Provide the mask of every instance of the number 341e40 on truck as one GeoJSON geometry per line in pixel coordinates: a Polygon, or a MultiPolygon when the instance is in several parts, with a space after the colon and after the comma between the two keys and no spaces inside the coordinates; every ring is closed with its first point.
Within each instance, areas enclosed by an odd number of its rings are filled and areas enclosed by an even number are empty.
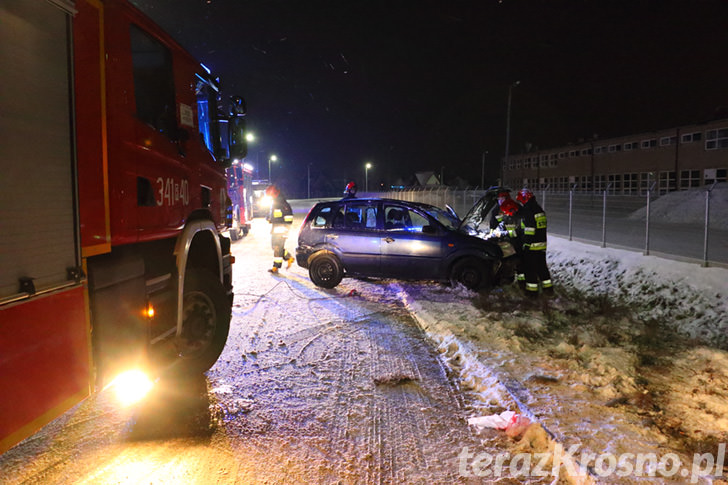
{"type": "Polygon", "coordinates": [[[0,453],[6,450],[126,370],[142,368],[157,376],[164,372],[202,373],[214,364],[226,343],[231,313],[232,287],[230,241],[222,235],[230,210],[224,169],[246,154],[243,98],[232,97],[229,112],[219,113],[220,88],[215,77],[148,18],[124,0],[4,0],[0,5],[0,59],[4,80],[0,98],[0,387],[0,453]]]}

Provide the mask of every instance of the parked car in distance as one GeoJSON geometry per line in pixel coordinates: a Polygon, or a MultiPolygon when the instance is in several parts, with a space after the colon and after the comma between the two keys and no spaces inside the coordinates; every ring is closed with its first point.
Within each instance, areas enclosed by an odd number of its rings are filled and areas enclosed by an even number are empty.
{"type": "Polygon", "coordinates": [[[334,288],[345,276],[377,277],[416,280],[433,280],[460,283],[471,290],[492,286],[499,268],[502,252],[497,242],[474,236],[472,227],[464,231],[462,222],[452,211],[421,203],[375,198],[353,198],[337,201],[317,203],[309,212],[300,229],[296,253],[297,265],[309,269],[309,275],[313,283],[324,288],[334,288]]]}

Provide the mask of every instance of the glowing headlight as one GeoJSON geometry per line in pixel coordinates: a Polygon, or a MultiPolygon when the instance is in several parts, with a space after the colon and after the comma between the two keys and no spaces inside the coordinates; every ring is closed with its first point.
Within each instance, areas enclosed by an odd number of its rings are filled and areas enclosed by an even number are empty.
{"type": "Polygon", "coordinates": [[[259,205],[262,207],[270,207],[272,204],[273,200],[270,196],[266,195],[260,199],[259,205]]]}
{"type": "Polygon", "coordinates": [[[151,380],[145,373],[140,370],[130,370],[120,374],[111,382],[110,387],[112,387],[117,398],[120,403],[125,406],[131,405],[138,402],[143,399],[152,388],[154,383],[151,380]]]}

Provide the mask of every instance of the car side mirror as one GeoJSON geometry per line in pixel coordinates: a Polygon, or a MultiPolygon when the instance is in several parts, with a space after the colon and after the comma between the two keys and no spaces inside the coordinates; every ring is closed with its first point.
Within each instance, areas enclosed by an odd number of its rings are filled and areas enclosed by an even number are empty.
{"type": "Polygon", "coordinates": [[[426,225],[422,227],[422,233],[425,234],[436,234],[437,232],[437,230],[435,226],[430,225],[426,225]]]}

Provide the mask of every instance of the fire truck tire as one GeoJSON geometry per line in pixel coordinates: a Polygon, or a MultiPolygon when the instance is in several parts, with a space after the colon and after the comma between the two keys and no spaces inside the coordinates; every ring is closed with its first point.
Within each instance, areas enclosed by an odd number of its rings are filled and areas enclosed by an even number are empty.
{"type": "Polygon", "coordinates": [[[210,271],[193,268],[188,270],[185,280],[185,286],[183,296],[183,319],[182,334],[177,340],[178,363],[177,368],[183,373],[188,374],[205,372],[215,363],[224,348],[229,330],[231,315],[231,306],[223,285],[210,271]]]}
{"type": "Polygon", "coordinates": [[[229,232],[230,238],[233,241],[237,241],[239,238],[239,230],[236,228],[230,228],[229,232]]]}
{"type": "Polygon", "coordinates": [[[248,225],[244,225],[246,226],[243,226],[242,231],[243,236],[247,236],[249,232],[249,228],[250,229],[248,225]]]}

